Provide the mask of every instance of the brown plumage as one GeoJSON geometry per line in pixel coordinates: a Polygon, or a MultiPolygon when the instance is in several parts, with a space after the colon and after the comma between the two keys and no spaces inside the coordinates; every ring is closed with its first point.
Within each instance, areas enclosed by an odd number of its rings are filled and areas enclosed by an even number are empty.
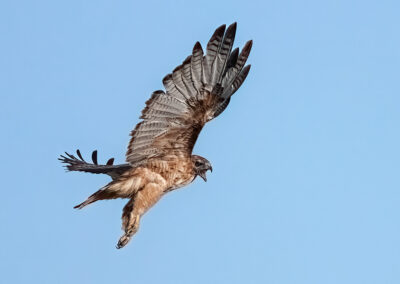
{"type": "Polygon", "coordinates": [[[114,159],[109,159],[105,165],[99,165],[97,159],[97,150],[92,153],[93,163],[86,163],[78,149],[77,153],[78,158],[67,153],[59,158],[66,166],[68,170],[107,174],[114,180],[93,194],[84,202],[74,207],[79,209],[99,200],[122,198],[130,198],[123,210],[122,221],[122,228],[124,232],[117,245],[118,249],[126,245],[139,228],[140,217],[159,200],[167,192],[184,186],[190,183],[198,176],[202,177],[206,182],[206,170],[212,170],[211,164],[205,158],[191,154],[199,134],[206,123],[221,114],[228,105],[231,97],[241,85],[245,79],[250,69],[250,65],[244,66],[251,50],[252,41],[248,41],[240,53],[238,49],[232,50],[236,29],[236,23],[232,23],[225,31],[225,25],[220,26],[214,33],[207,45],[205,57],[199,41],[195,44],[192,54],[162,80],[166,91],[155,91],[147,102],[141,116],[142,120],[131,133],[131,137],[126,155],[127,164],[113,165],[114,159]]]}

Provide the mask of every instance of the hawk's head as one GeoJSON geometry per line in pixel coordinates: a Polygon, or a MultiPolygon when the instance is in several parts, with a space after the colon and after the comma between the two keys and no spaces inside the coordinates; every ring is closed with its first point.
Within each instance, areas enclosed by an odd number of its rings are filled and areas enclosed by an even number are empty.
{"type": "Polygon", "coordinates": [[[212,167],[209,161],[206,159],[200,156],[196,155],[192,155],[193,169],[194,167],[195,174],[200,176],[204,181],[207,181],[206,174],[207,170],[210,170],[212,173],[212,167]]]}

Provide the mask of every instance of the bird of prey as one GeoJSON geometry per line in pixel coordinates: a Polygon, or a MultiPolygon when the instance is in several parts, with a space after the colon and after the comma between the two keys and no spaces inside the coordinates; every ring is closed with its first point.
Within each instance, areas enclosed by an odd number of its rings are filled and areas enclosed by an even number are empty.
{"type": "Polygon", "coordinates": [[[163,82],[166,91],[155,91],[151,96],[141,114],[141,119],[132,132],[126,155],[126,164],[113,165],[114,159],[110,158],[106,164],[100,165],[97,161],[97,151],[93,152],[92,157],[93,163],[89,163],[84,160],[79,150],[76,156],[66,153],[59,158],[69,171],[77,171],[110,175],[112,181],[90,196],[82,203],[73,208],[80,209],[96,201],[119,198],[125,198],[130,199],[123,209],[122,220],[122,228],[124,232],[117,244],[117,248],[123,248],[138,230],[141,216],[155,204],[165,193],[190,184],[199,175],[205,182],[207,170],[213,171],[209,160],[191,153],[200,132],[206,123],[221,114],[229,104],[231,97],[239,88],[249,73],[250,65],[244,66],[252,48],[252,40],[248,41],[240,52],[238,48],[232,50],[237,26],[235,22],[227,28],[223,25],[216,29],[208,43],[205,56],[199,41],[195,44],[191,55],[186,58],[172,73],[164,77],[163,82]]]}

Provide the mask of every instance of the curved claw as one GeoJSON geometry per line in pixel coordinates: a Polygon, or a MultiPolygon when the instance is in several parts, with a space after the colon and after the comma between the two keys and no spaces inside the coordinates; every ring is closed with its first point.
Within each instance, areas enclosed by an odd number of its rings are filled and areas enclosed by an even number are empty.
{"type": "Polygon", "coordinates": [[[117,249],[121,249],[122,248],[130,241],[130,237],[126,236],[128,235],[123,235],[119,240],[116,246],[117,249]]]}

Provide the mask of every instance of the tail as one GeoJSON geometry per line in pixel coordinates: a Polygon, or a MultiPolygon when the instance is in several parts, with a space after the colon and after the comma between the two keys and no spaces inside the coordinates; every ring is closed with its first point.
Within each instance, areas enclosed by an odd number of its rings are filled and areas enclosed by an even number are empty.
{"type": "Polygon", "coordinates": [[[101,189],[99,190],[90,196],[83,202],[75,206],[74,205],[74,209],[81,209],[86,206],[90,204],[99,200],[103,199],[105,198],[101,198],[101,197],[103,190],[104,189],[101,189]]]}
{"type": "Polygon", "coordinates": [[[97,174],[106,174],[110,176],[114,179],[119,176],[124,172],[132,168],[131,167],[130,164],[113,165],[114,158],[110,158],[105,165],[99,165],[97,159],[97,150],[92,152],[92,159],[93,163],[87,163],[83,158],[79,150],[76,151],[79,158],[75,157],[75,156],[65,152],[66,156],[62,155],[57,159],[66,164],[65,166],[68,171],[74,171],[87,172],[97,174]]]}
{"type": "Polygon", "coordinates": [[[108,184],[88,197],[85,201],[73,207],[76,209],[81,209],[86,206],[97,201],[102,200],[113,199],[121,197],[116,190],[119,188],[114,186],[119,182],[113,181],[108,184]]]}

